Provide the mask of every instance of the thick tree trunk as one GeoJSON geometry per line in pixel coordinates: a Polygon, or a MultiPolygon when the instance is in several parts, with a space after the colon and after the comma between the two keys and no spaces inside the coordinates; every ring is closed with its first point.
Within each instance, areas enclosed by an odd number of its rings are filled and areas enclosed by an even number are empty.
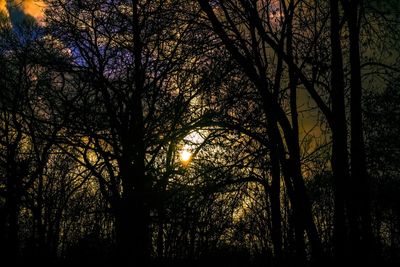
{"type": "Polygon", "coordinates": [[[146,204],[143,200],[143,196],[134,193],[134,194],[125,199],[121,199],[121,204],[115,219],[115,227],[117,250],[117,261],[121,264],[133,266],[146,266],[149,262],[150,257],[149,236],[149,211],[146,204]]]}
{"type": "Polygon", "coordinates": [[[134,59],[133,65],[134,69],[132,85],[133,96],[130,104],[127,108],[128,116],[131,118],[127,124],[122,126],[123,130],[120,133],[123,148],[122,155],[119,165],[123,191],[116,220],[117,248],[120,262],[125,265],[140,266],[145,266],[149,265],[150,257],[150,219],[149,198],[151,187],[151,181],[147,180],[145,173],[145,155],[144,132],[144,125],[142,101],[144,87],[145,75],[142,59],[143,45],[141,37],[141,33],[142,27],[140,19],[140,8],[137,0],[132,2],[133,49],[134,59]]]}

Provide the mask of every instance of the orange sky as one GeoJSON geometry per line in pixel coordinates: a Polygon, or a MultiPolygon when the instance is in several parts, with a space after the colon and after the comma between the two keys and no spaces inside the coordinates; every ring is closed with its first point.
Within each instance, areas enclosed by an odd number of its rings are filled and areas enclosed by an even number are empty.
{"type": "MultiPolygon", "coordinates": [[[[43,14],[43,10],[44,4],[42,0],[17,0],[14,2],[21,3],[22,8],[26,14],[28,14],[37,19],[41,19],[43,14]]],[[[6,6],[6,0],[0,0],[0,10],[7,13],[6,6]]]]}
{"type": "Polygon", "coordinates": [[[4,0],[0,0],[0,11],[5,12],[6,8],[5,10],[6,1],[4,0]]]}

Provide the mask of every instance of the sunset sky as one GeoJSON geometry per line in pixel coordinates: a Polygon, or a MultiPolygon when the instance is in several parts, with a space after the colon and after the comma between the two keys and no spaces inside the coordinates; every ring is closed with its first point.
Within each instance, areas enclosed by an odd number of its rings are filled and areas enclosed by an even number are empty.
{"type": "MultiPolygon", "coordinates": [[[[44,4],[43,1],[39,0],[19,0],[15,1],[10,1],[20,5],[21,7],[24,12],[29,15],[36,18],[36,19],[40,19],[42,16],[43,12],[42,12],[44,4]]],[[[6,0],[0,0],[0,10],[7,13],[6,0]]]]}

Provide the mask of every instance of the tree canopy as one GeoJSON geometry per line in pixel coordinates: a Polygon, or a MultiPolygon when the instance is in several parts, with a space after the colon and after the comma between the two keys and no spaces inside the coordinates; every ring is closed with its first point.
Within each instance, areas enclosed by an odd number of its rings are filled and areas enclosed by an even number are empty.
{"type": "Polygon", "coordinates": [[[0,243],[1,261],[10,265],[27,264],[161,266],[202,266],[209,263],[218,266],[337,266],[345,264],[395,266],[400,263],[400,228],[399,116],[400,35],[399,6],[397,1],[332,0],[328,1],[294,0],[227,0],[223,1],[149,0],[46,0],[42,1],[0,1],[0,243]]]}

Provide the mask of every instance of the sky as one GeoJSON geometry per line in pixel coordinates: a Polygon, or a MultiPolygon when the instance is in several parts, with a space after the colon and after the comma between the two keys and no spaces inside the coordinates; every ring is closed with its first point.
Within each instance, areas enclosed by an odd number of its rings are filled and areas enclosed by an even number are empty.
{"type": "MultiPolygon", "coordinates": [[[[44,4],[42,0],[9,0],[9,2],[20,5],[20,6],[24,13],[29,15],[39,20],[42,18],[43,14],[43,10],[44,4]]],[[[2,11],[8,14],[7,7],[7,0],[0,0],[0,11],[2,11]]]]}

